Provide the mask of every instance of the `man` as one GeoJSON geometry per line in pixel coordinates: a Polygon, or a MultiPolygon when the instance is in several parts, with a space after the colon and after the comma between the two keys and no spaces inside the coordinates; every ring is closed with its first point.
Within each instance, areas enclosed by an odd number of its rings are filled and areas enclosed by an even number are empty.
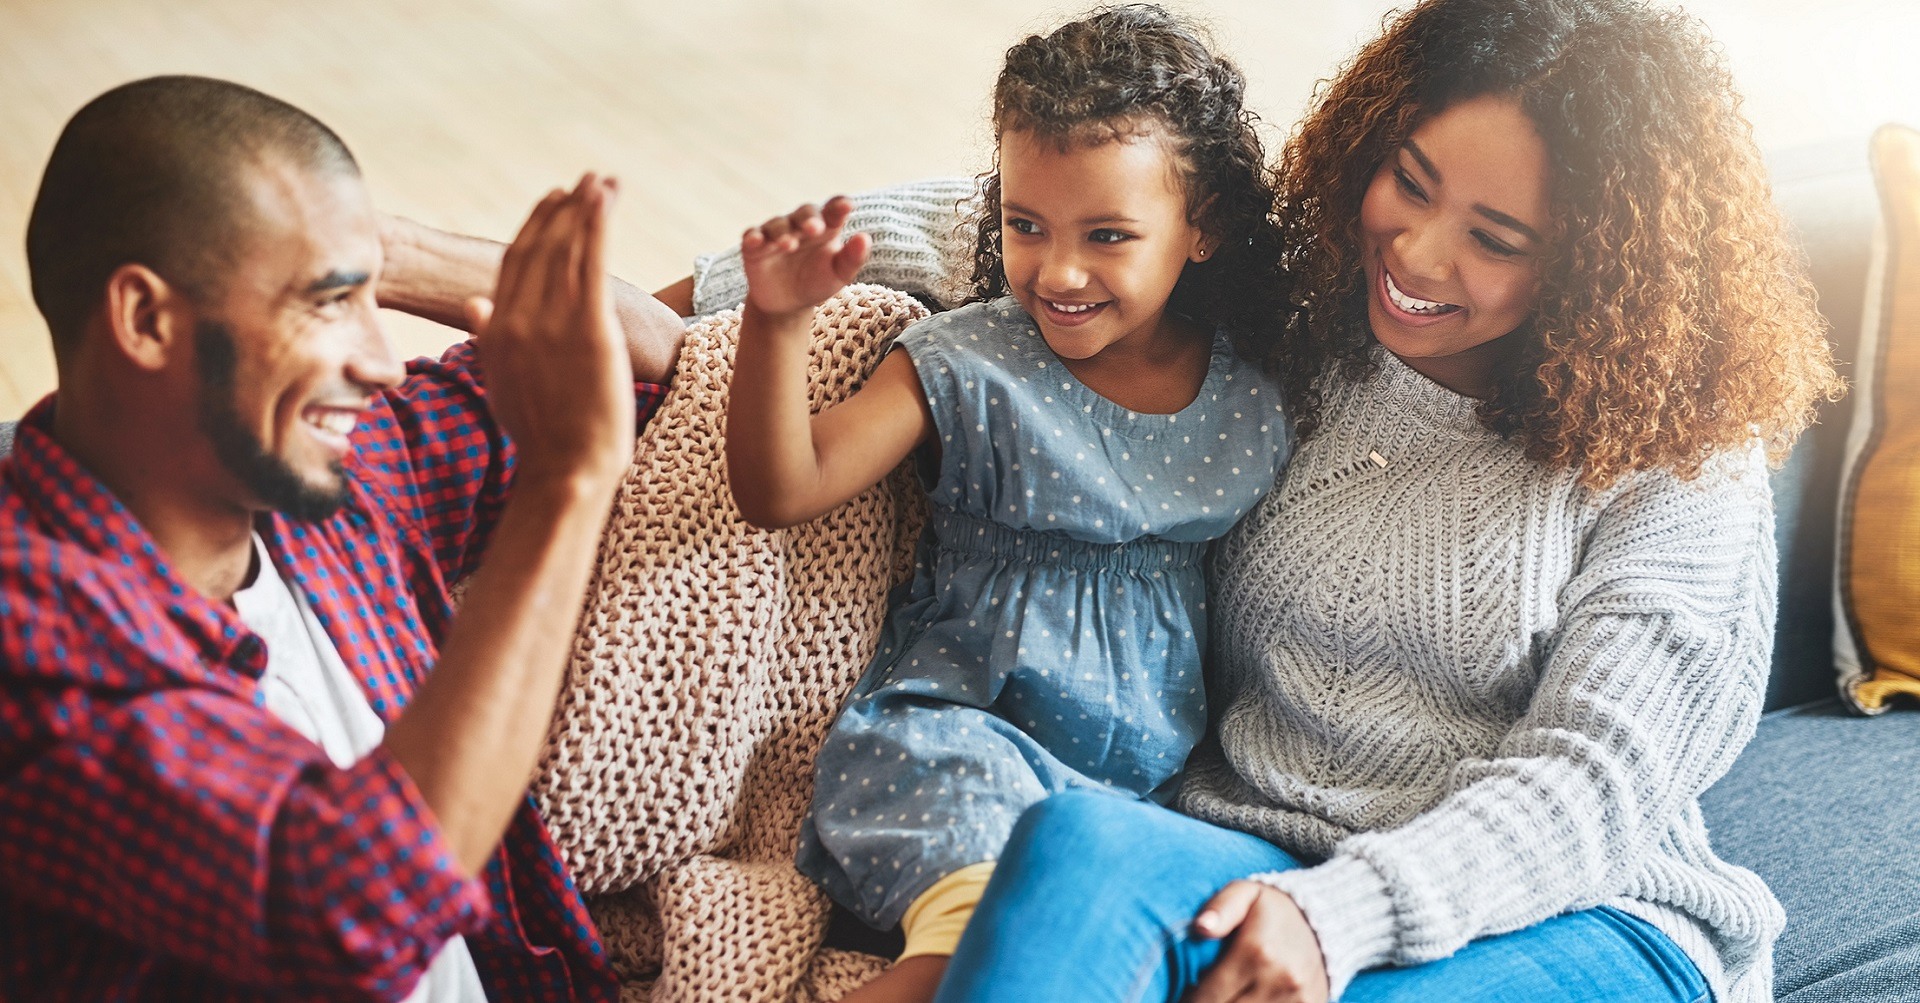
{"type": "Polygon", "coordinates": [[[430,268],[379,287],[394,301],[446,319],[499,268],[496,296],[466,306],[477,338],[438,359],[400,367],[375,322],[383,230],[345,145],[305,112],[235,84],[175,76],[130,83],[89,102],[66,127],[51,156],[28,228],[32,291],[54,337],[59,389],[26,415],[0,477],[0,998],[15,999],[243,1000],[267,997],[446,1001],[616,999],[617,985],[580,900],[526,795],[560,683],[599,534],[636,434],[672,365],[680,326],[669,310],[606,278],[602,259],[614,181],[592,176],[539,202],[511,249],[455,239],[409,242],[404,224],[387,224],[395,255],[430,268]],[[472,576],[457,616],[446,586],[472,576]]]}

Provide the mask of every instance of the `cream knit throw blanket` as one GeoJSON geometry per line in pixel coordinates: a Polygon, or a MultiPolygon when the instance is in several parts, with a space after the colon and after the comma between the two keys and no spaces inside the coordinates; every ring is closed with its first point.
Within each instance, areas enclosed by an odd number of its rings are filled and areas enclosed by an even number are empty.
{"type": "MultiPolygon", "coordinates": [[[[633,470],[616,499],[534,795],[598,924],[629,1001],[808,1001],[836,999],[882,969],[882,959],[821,949],[828,900],[792,866],[799,824],[810,801],[815,753],[842,700],[872,656],[890,587],[907,576],[925,505],[908,468],[813,523],[782,532],[760,532],[741,521],[727,486],[722,440],[739,313],[729,310],[690,327],[672,388],[637,445],[633,470]]],[[[927,311],[905,293],[855,285],[818,310],[813,332],[810,399],[816,409],[841,401],[859,386],[899,332],[927,311]]]]}

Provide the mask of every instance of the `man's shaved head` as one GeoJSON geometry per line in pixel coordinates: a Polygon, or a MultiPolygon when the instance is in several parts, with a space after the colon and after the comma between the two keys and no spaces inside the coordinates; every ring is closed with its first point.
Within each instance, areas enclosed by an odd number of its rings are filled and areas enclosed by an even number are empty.
{"type": "Polygon", "coordinates": [[[128,83],[100,95],[76,113],[61,133],[49,160],[28,224],[27,255],[33,296],[62,354],[76,342],[87,317],[101,302],[107,280],[122,264],[141,263],[198,299],[218,295],[221,272],[241,243],[251,212],[242,175],[251,165],[274,158],[318,174],[358,174],[357,164],[339,137],[314,117],[285,102],[232,82],[189,76],[165,76],[128,83]]]}

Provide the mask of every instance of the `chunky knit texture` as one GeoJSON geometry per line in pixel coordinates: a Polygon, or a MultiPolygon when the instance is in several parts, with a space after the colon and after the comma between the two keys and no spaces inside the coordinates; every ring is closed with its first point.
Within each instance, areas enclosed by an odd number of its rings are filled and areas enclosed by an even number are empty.
{"type": "MultiPolygon", "coordinates": [[[[801,819],[810,801],[815,753],[843,698],[873,655],[890,587],[909,573],[925,501],[908,468],[817,520],[779,533],[755,530],[740,519],[725,478],[723,433],[739,314],[725,312],[689,328],[674,383],[637,447],[634,465],[616,500],[533,794],[589,906],[630,1000],[796,1003],[837,998],[881,970],[883,959],[822,950],[828,900],[792,866],[801,819]]],[[[899,332],[927,311],[904,293],[854,286],[816,311],[809,373],[814,409],[844,400],[863,381],[899,332]]]]}
{"type": "Polygon", "coordinates": [[[1771,500],[1760,455],[1719,457],[1694,481],[1646,471],[1597,493],[1578,487],[1573,472],[1546,469],[1478,423],[1473,405],[1376,349],[1379,375],[1330,394],[1321,432],[1302,443],[1280,486],[1218,548],[1213,593],[1217,743],[1198,753],[1180,803],[1198,817],[1258,834],[1291,851],[1329,860],[1311,869],[1259,877],[1294,897],[1319,936],[1336,995],[1359,969],[1440,959],[1474,938],[1524,927],[1559,913],[1606,903],[1644,918],[1668,934],[1695,960],[1722,1003],[1771,1000],[1771,948],[1785,917],[1760,879],[1713,856],[1696,798],[1733,763],[1757,724],[1770,659],[1776,589],[1771,500]]]}

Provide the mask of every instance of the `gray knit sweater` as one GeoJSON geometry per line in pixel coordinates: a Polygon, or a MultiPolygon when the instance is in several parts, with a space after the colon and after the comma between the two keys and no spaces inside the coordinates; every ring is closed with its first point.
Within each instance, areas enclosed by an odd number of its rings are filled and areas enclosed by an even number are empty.
{"type": "Polygon", "coordinates": [[[1566,911],[1611,904],[1658,926],[1692,957],[1722,1003],[1771,1000],[1771,948],[1785,917],[1763,882],[1712,854],[1696,798],[1730,766],[1755,729],[1770,663],[1776,588],[1771,499],[1760,456],[1721,457],[1690,483],[1663,472],[1638,473],[1599,493],[1581,489],[1571,472],[1546,469],[1479,424],[1473,406],[1377,348],[1378,376],[1329,394],[1322,430],[1302,443],[1280,485],[1215,552],[1212,698],[1218,742],[1195,756],[1180,805],[1190,813],[1327,862],[1301,871],[1259,877],[1293,896],[1320,938],[1336,995],[1359,969],[1439,959],[1478,937],[1521,928],[1566,911]]]}
{"type": "MultiPolygon", "coordinates": [[[[1721,1003],[1763,1003],[1771,999],[1771,953],[1784,913],[1758,877],[1713,856],[1697,796],[1727,770],[1756,727],[1771,656],[1776,587],[1770,492],[1759,456],[1721,456],[1691,482],[1660,471],[1635,474],[1599,493],[1579,488],[1571,472],[1545,469],[1477,423],[1473,405],[1377,349],[1378,376],[1329,393],[1321,431],[1300,445],[1280,485],[1215,551],[1212,693],[1217,740],[1196,753],[1180,804],[1185,811],[1326,862],[1300,871],[1256,877],[1293,895],[1320,939],[1336,997],[1360,969],[1442,958],[1471,940],[1595,905],[1612,905],[1660,927],[1696,962],[1721,1003]]],[[[966,182],[920,184],[861,196],[851,225],[876,234],[876,255],[860,279],[951,298],[956,200],[971,190],[966,182]]],[[[745,286],[733,256],[700,261],[695,302],[704,312],[736,304],[745,286]]]]}

